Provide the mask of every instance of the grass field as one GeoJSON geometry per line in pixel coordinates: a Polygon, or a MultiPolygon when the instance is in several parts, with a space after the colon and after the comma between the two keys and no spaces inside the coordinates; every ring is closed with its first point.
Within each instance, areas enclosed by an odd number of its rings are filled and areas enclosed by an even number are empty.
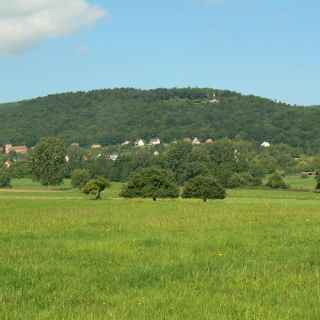
{"type": "Polygon", "coordinates": [[[304,179],[299,176],[289,176],[285,179],[287,183],[291,188],[299,190],[299,189],[306,190],[314,190],[316,186],[316,181],[314,177],[309,177],[304,179]]]}
{"type": "Polygon", "coordinates": [[[118,198],[119,184],[115,184],[102,201],[90,201],[80,193],[71,189],[68,182],[61,188],[48,189],[26,180],[14,182],[12,191],[0,191],[0,319],[8,320],[23,319],[48,319],[52,320],[97,319],[240,319],[283,320],[320,319],[320,195],[308,192],[257,190],[235,190],[230,192],[227,200],[204,203],[196,200],[166,200],[155,202],[148,200],[124,200],[118,198]]]}

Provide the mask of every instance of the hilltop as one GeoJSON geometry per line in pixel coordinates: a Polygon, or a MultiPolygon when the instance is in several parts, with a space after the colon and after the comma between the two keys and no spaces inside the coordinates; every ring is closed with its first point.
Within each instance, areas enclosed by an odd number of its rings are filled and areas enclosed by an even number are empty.
{"type": "Polygon", "coordinates": [[[306,151],[320,152],[320,130],[318,124],[320,120],[320,109],[316,108],[295,107],[252,95],[246,96],[232,91],[194,88],[142,90],[128,88],[57,94],[10,104],[0,105],[0,144],[7,143],[34,145],[43,136],[62,136],[68,143],[77,142],[83,145],[88,145],[93,143],[110,144],[120,143],[126,140],[134,140],[138,138],[150,138],[158,136],[166,142],[187,137],[209,138],[236,137],[254,140],[259,143],[266,141],[273,143],[284,143],[301,148],[306,151]]]}

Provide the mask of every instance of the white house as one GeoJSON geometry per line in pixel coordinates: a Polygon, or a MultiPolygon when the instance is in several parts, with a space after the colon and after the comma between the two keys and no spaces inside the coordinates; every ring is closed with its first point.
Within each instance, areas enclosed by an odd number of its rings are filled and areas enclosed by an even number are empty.
{"type": "Polygon", "coordinates": [[[201,144],[200,140],[196,137],[195,137],[192,142],[193,145],[200,145],[201,144]]]}
{"type": "Polygon", "coordinates": [[[6,144],[4,147],[4,152],[5,154],[9,154],[11,151],[13,147],[11,144],[6,144]]]}
{"type": "Polygon", "coordinates": [[[210,138],[206,140],[205,143],[208,144],[214,144],[214,139],[210,138]]]}
{"type": "Polygon", "coordinates": [[[271,144],[270,143],[265,141],[265,143],[264,141],[261,145],[261,147],[266,148],[270,148],[271,146],[271,144]]]}
{"type": "Polygon", "coordinates": [[[128,141],[123,142],[121,145],[124,146],[128,145],[132,142],[128,141]]]}
{"type": "Polygon", "coordinates": [[[219,101],[216,97],[216,95],[214,92],[210,98],[209,97],[209,102],[212,103],[219,103],[219,101]]]}
{"type": "Polygon", "coordinates": [[[103,147],[99,144],[93,144],[91,147],[91,149],[99,149],[103,147]]]}
{"type": "Polygon", "coordinates": [[[80,144],[78,143],[73,143],[69,146],[74,147],[75,147],[79,148],[80,146],[80,144]]]}
{"type": "Polygon", "coordinates": [[[153,146],[160,145],[161,144],[161,140],[158,138],[153,138],[155,139],[151,139],[149,143],[149,144],[153,146]]]}
{"type": "Polygon", "coordinates": [[[154,156],[159,156],[160,155],[159,151],[155,151],[154,154],[154,156]]]}
{"type": "Polygon", "coordinates": [[[145,143],[143,139],[139,139],[135,142],[135,146],[142,147],[146,146],[145,145],[145,143]]]}
{"type": "Polygon", "coordinates": [[[110,160],[115,161],[118,159],[119,155],[115,153],[113,155],[112,153],[109,157],[110,160]]]}

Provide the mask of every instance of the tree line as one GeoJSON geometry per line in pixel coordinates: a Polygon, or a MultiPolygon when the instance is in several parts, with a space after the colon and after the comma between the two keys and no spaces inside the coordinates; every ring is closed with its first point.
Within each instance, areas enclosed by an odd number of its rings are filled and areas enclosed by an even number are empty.
{"type": "Polygon", "coordinates": [[[168,145],[150,146],[142,148],[129,146],[114,146],[98,149],[84,149],[74,145],[67,146],[61,138],[45,138],[38,143],[29,155],[24,158],[20,158],[14,153],[0,159],[0,165],[7,159],[11,159],[13,165],[9,168],[2,167],[0,174],[0,187],[10,186],[10,178],[19,178],[30,177],[45,185],[59,185],[66,178],[70,178],[74,187],[99,199],[102,191],[110,185],[109,181],[126,182],[126,189],[120,194],[125,197],[142,197],[147,196],[154,199],[164,197],[175,197],[180,195],[179,189],[183,188],[182,197],[200,197],[196,190],[201,190],[201,196],[204,200],[212,198],[224,198],[226,188],[249,187],[261,186],[266,176],[270,176],[266,185],[272,188],[287,188],[283,178],[285,174],[298,172],[305,170],[317,171],[320,166],[320,157],[300,154],[298,149],[282,144],[264,148],[251,141],[239,139],[220,139],[211,144],[194,145],[190,142],[180,141],[168,145]],[[110,155],[115,153],[117,157],[113,161],[110,155]]]}

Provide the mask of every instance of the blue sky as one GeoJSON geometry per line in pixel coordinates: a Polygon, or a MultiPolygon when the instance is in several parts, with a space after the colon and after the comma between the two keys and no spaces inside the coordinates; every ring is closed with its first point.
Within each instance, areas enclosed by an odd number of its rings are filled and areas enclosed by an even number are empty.
{"type": "MultiPolygon", "coordinates": [[[[38,30],[37,36],[31,37],[31,33],[25,34],[25,39],[17,38],[14,46],[8,32],[1,37],[6,37],[4,42],[8,48],[13,47],[12,51],[0,47],[0,102],[6,102],[61,92],[114,87],[133,87],[142,88],[196,86],[228,89],[286,101],[293,104],[320,104],[320,92],[318,88],[320,73],[320,43],[318,39],[320,28],[320,2],[315,0],[270,0],[266,1],[250,0],[166,0],[159,1],[141,0],[136,1],[120,0],[87,1],[88,9],[98,8],[104,15],[91,11],[92,19],[75,28],[62,32],[50,31],[48,36],[38,30]]],[[[4,12],[0,17],[4,22],[8,21],[4,12]]],[[[84,4],[87,0],[72,0],[84,4]]]]}

